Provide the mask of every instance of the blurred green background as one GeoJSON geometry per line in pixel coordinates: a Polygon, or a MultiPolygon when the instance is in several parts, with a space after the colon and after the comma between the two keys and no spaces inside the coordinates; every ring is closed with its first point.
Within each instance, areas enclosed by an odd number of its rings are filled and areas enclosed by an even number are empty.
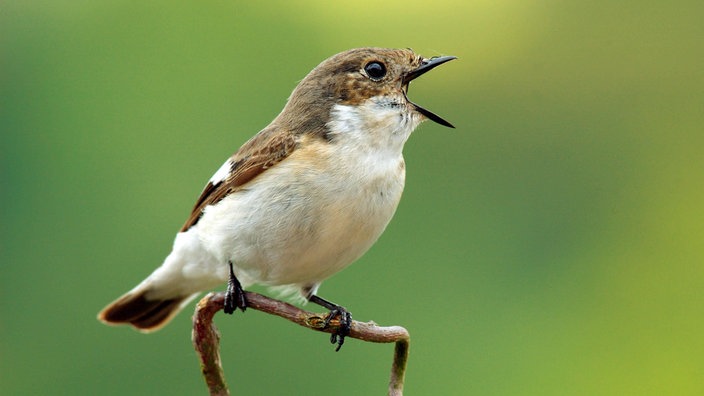
{"type": "MultiPolygon", "coordinates": [[[[455,123],[456,131],[425,123],[406,144],[407,187],[397,214],[380,241],[362,260],[323,284],[320,295],[348,306],[356,319],[407,326],[413,338],[405,391],[410,395],[704,395],[704,1],[602,1],[399,1],[338,3],[213,1],[193,2],[75,1],[5,1],[0,8],[1,247],[0,282],[0,394],[21,394],[205,394],[205,388],[190,341],[190,306],[167,328],[152,335],[102,325],[94,318],[100,308],[133,286],[160,264],[206,180],[234,150],[275,116],[298,81],[323,58],[359,46],[410,47],[427,56],[451,54],[461,58],[414,82],[409,97],[455,123]]],[[[324,336],[255,311],[218,318],[225,372],[233,394],[384,394],[393,346],[351,341],[337,354],[324,336]]]]}

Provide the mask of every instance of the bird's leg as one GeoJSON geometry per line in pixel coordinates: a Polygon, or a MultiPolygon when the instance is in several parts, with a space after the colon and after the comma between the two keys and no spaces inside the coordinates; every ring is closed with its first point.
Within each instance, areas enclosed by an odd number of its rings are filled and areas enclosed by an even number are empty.
{"type": "Polygon", "coordinates": [[[349,335],[351,329],[352,319],[350,312],[346,308],[326,300],[316,295],[311,295],[308,299],[308,301],[319,305],[330,310],[329,314],[325,320],[324,324],[324,328],[328,327],[331,320],[339,315],[340,317],[340,326],[336,332],[331,335],[330,340],[332,344],[337,344],[335,351],[339,351],[343,344],[346,336],[349,335]]]}
{"type": "Polygon", "coordinates": [[[234,274],[233,265],[231,261],[229,263],[229,277],[223,309],[225,313],[232,314],[239,308],[243,313],[248,305],[247,304],[242,286],[234,274]]]}

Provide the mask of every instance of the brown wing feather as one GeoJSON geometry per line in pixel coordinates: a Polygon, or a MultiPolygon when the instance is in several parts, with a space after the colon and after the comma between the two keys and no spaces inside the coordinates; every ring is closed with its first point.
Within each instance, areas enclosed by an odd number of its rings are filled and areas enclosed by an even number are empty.
{"type": "Polygon", "coordinates": [[[263,130],[240,148],[231,158],[232,165],[229,177],[213,185],[210,181],[205,187],[197,201],[189,217],[181,229],[183,233],[197,223],[206,207],[217,203],[228,195],[240,189],[247,183],[255,178],[266,170],[289,156],[297,146],[297,137],[291,133],[274,133],[274,128],[263,130]]]}

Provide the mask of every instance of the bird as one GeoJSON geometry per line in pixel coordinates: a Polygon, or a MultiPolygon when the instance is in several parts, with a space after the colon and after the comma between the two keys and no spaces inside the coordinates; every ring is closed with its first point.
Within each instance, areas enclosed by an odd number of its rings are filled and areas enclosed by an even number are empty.
{"type": "Polygon", "coordinates": [[[224,311],[230,314],[248,307],[244,290],[251,285],[259,284],[331,310],[324,325],[339,315],[341,324],[330,340],[339,350],[350,331],[351,315],[346,308],[317,295],[322,282],[360,258],[377,240],[391,220],[399,203],[405,182],[404,144],[422,120],[430,120],[447,127],[455,127],[436,114],[410,101],[407,96],[410,82],[438,66],[457,58],[453,56],[423,57],[412,50],[368,47],[348,50],[329,57],[303,78],[291,93],[283,109],[273,121],[243,144],[209,179],[186,221],[176,235],[172,249],[161,265],[139,284],[101,310],[97,318],[108,325],[128,324],[143,332],[151,332],[162,328],[197,295],[227,282],[224,311]]]}

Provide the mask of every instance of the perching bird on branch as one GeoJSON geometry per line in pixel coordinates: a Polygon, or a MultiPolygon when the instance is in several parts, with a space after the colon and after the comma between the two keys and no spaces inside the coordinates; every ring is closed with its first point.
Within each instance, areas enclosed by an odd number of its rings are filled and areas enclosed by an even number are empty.
{"type": "Polygon", "coordinates": [[[142,331],[154,331],[165,325],[197,294],[229,282],[225,312],[244,311],[247,303],[242,290],[255,283],[289,291],[296,290],[306,300],[331,310],[329,319],[339,315],[344,326],[333,340],[340,347],[349,331],[351,316],[345,308],[321,298],[316,294],[321,282],[361,257],[379,237],[393,216],[404,188],[405,167],[402,149],[413,130],[426,118],[452,128],[447,121],[407,99],[410,82],[433,68],[455,58],[451,56],[425,58],[407,49],[359,48],[340,53],[324,61],[309,73],[295,88],[282,112],[266,127],[248,141],[218,169],[205,187],[186,222],[176,236],[172,250],[161,266],[133,289],[106,307],[99,315],[99,319],[110,324],[128,323],[142,331]]]}

